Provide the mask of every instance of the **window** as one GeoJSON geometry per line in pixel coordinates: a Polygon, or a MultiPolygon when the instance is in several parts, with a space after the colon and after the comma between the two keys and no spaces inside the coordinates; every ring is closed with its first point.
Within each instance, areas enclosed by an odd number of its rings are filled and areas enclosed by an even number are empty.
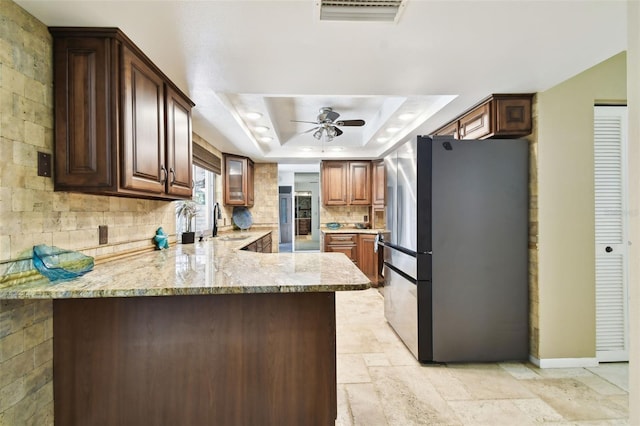
{"type": "MultiPolygon", "coordinates": [[[[197,212],[195,220],[195,227],[192,227],[198,237],[201,234],[210,235],[213,225],[212,221],[213,215],[213,210],[215,203],[215,192],[216,174],[204,168],[194,165],[193,170],[194,181],[193,200],[197,205],[197,212]]],[[[186,230],[186,225],[185,221],[182,217],[176,216],[176,232],[179,234],[186,230]]],[[[183,202],[178,202],[176,208],[183,202]]]]}

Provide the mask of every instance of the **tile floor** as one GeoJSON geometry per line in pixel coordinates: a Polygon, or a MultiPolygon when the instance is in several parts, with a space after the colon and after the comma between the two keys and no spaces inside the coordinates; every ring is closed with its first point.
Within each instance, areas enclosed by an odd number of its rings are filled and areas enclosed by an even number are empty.
{"type": "Polygon", "coordinates": [[[419,364],[384,320],[382,296],[375,288],[363,292],[336,292],[338,412],[337,425],[399,425],[525,425],[546,423],[556,425],[628,425],[628,363],[601,364],[598,368],[540,369],[529,363],[456,364],[445,366],[429,366],[419,364]]]}

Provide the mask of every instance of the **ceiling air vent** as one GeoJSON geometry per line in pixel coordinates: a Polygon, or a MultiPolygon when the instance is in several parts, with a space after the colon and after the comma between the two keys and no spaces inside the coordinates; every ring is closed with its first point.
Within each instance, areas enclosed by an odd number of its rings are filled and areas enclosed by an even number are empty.
{"type": "Polygon", "coordinates": [[[320,7],[320,20],[329,21],[358,21],[381,22],[397,22],[400,13],[404,7],[407,0],[320,0],[318,3],[320,7]]]}

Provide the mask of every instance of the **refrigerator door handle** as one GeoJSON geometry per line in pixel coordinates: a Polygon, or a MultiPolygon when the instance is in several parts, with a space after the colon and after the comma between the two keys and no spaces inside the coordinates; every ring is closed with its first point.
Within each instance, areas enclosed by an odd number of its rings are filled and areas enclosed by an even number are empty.
{"type": "Polygon", "coordinates": [[[392,243],[381,241],[381,245],[401,252],[408,255],[416,258],[418,253],[412,250],[392,243]]]}

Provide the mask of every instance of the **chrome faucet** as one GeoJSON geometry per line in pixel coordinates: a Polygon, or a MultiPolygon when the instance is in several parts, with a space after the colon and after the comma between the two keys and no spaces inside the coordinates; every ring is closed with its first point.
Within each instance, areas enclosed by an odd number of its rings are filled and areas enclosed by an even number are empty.
{"type": "Polygon", "coordinates": [[[216,202],[213,209],[213,224],[212,237],[216,237],[217,235],[218,228],[217,221],[222,218],[221,212],[220,208],[219,203],[216,202]]]}

